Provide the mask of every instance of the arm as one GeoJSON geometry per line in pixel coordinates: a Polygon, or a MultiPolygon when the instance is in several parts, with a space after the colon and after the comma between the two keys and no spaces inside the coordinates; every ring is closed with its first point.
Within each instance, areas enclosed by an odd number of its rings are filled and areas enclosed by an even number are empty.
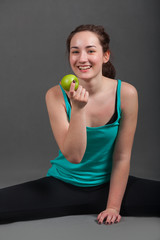
{"type": "Polygon", "coordinates": [[[124,99],[122,99],[123,104],[122,109],[122,115],[119,132],[118,135],[115,146],[113,157],[113,165],[111,177],[110,186],[109,196],[107,204],[107,208],[114,208],[120,211],[120,208],[123,197],[126,187],[128,179],[130,168],[130,161],[133,142],[137,123],[138,109],[138,95],[136,90],[133,86],[129,86],[128,92],[126,88],[126,93],[122,94],[124,99]]]}
{"type": "Polygon", "coordinates": [[[49,90],[46,95],[46,103],[50,121],[51,127],[56,141],[61,151],[67,160],[73,163],[78,163],[82,160],[86,147],[86,129],[85,116],[85,112],[84,108],[87,103],[88,99],[88,93],[80,85],[76,93],[74,90],[74,84],[72,83],[70,90],[68,93],[71,100],[72,106],[71,116],[70,123],[68,122],[67,115],[65,110],[65,106],[60,88],[58,86],[49,90]]]}
{"type": "Polygon", "coordinates": [[[113,215],[115,212],[119,213],[122,201],[126,187],[128,179],[130,168],[130,162],[131,154],[134,138],[137,123],[138,111],[138,95],[136,90],[131,84],[123,83],[121,90],[121,104],[122,116],[119,130],[115,145],[113,156],[112,175],[111,173],[110,187],[106,210],[110,209],[113,215]]]}

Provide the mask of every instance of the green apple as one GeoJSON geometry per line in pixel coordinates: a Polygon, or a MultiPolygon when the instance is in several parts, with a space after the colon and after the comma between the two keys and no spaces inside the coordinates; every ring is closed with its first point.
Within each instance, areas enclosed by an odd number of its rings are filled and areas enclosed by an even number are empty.
{"type": "Polygon", "coordinates": [[[72,81],[75,81],[75,91],[76,91],[79,85],[79,83],[78,79],[75,75],[71,74],[67,74],[69,75],[66,75],[62,78],[61,83],[62,87],[67,91],[69,91],[72,81]]]}

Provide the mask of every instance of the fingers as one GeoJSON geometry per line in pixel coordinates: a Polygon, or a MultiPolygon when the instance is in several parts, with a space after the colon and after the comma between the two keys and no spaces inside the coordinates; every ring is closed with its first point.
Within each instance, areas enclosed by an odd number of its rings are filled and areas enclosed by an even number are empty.
{"type": "Polygon", "coordinates": [[[120,222],[121,218],[122,217],[118,214],[115,214],[104,211],[100,213],[97,218],[98,223],[101,224],[104,222],[106,224],[111,224],[120,222]]]}
{"type": "Polygon", "coordinates": [[[106,219],[105,224],[111,224],[120,222],[121,216],[120,215],[116,216],[116,215],[111,216],[113,215],[109,215],[106,219]]]}
{"type": "Polygon", "coordinates": [[[75,84],[76,83],[72,82],[70,88],[68,95],[69,93],[69,97],[72,103],[72,107],[73,106],[77,108],[78,106],[78,109],[82,108],[87,104],[89,96],[89,94],[86,90],[85,88],[84,88],[80,85],[79,85],[77,90],[76,91],[74,90],[75,86],[75,84]]]}
{"type": "Polygon", "coordinates": [[[70,90],[69,91],[70,95],[73,95],[74,91],[75,92],[77,96],[83,95],[84,97],[85,90],[86,92],[85,88],[83,88],[80,84],[78,87],[76,91],[75,90],[75,82],[72,82],[70,86],[70,90]]]}
{"type": "Polygon", "coordinates": [[[115,222],[115,223],[119,223],[121,219],[121,216],[119,214],[115,222]]]}
{"type": "Polygon", "coordinates": [[[81,85],[79,85],[77,90],[76,93],[76,98],[78,99],[83,95],[82,92],[86,89],[83,89],[81,85]]]}
{"type": "Polygon", "coordinates": [[[73,97],[75,94],[75,83],[73,81],[70,86],[70,90],[69,91],[70,97],[73,97]]]}
{"type": "Polygon", "coordinates": [[[82,90],[82,86],[79,85],[77,91],[75,91],[75,84],[73,81],[70,86],[69,94],[71,98],[75,96],[76,94],[77,98],[80,94],[82,90]]]}
{"type": "Polygon", "coordinates": [[[88,97],[89,95],[89,93],[85,90],[87,89],[83,88],[80,84],[76,92],[76,97],[81,99],[81,100],[88,97]]]}

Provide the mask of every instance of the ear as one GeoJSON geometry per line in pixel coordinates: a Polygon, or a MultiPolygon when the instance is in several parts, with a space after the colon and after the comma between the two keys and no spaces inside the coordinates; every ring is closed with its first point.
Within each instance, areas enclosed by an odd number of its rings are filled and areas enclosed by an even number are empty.
{"type": "Polygon", "coordinates": [[[110,57],[110,51],[108,49],[104,54],[104,61],[103,59],[104,63],[107,63],[109,61],[110,57]]]}

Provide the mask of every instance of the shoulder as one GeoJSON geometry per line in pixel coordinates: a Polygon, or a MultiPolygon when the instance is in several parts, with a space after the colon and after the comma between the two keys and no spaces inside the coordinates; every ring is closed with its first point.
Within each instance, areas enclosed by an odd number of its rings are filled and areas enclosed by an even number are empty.
{"type": "Polygon", "coordinates": [[[121,94],[130,95],[137,95],[137,90],[134,86],[129,83],[122,81],[121,82],[121,94]]]}
{"type": "Polygon", "coordinates": [[[134,107],[134,105],[137,105],[138,101],[138,92],[136,88],[132,85],[129,83],[122,81],[121,82],[121,107],[122,111],[128,109],[126,108],[134,107]]]}
{"type": "Polygon", "coordinates": [[[64,107],[65,105],[62,91],[61,90],[59,85],[56,85],[47,90],[46,94],[45,95],[45,100],[48,107],[50,106],[51,108],[56,105],[59,105],[57,106],[62,105],[64,107]]]}
{"type": "Polygon", "coordinates": [[[59,85],[55,85],[57,86],[54,86],[47,90],[46,95],[45,94],[46,99],[48,99],[52,97],[58,97],[60,92],[60,88],[59,85]]]}
{"type": "Polygon", "coordinates": [[[45,93],[45,98],[46,102],[49,102],[55,100],[53,101],[60,102],[58,101],[62,102],[63,100],[63,94],[61,90],[59,85],[56,85],[47,90],[46,95],[45,93]]]}

